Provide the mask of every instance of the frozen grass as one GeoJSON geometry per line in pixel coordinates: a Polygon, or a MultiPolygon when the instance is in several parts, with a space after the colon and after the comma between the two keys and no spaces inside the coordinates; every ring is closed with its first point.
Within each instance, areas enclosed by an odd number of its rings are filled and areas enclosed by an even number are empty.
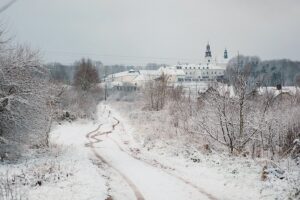
{"type": "Polygon", "coordinates": [[[67,180],[73,176],[74,170],[70,164],[61,162],[60,160],[62,152],[56,148],[52,148],[45,152],[39,153],[32,151],[31,154],[32,157],[28,160],[21,160],[17,163],[9,164],[7,163],[0,166],[0,186],[1,190],[0,193],[4,200],[27,199],[32,199],[29,194],[31,190],[35,190],[48,184],[56,184],[67,180]]]}

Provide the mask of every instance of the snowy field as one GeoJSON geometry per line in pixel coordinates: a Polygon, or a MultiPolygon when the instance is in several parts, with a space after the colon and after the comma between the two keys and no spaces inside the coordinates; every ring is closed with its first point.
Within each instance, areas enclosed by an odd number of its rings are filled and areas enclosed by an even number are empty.
{"type": "Polygon", "coordinates": [[[0,173],[5,174],[14,174],[21,183],[11,186],[16,195],[24,199],[88,200],[105,200],[114,199],[118,200],[147,199],[163,200],[170,199],[174,200],[197,199],[247,200],[252,199],[286,199],[292,187],[300,187],[292,185],[295,178],[299,180],[299,170],[292,170],[293,164],[287,160],[279,165],[280,169],[284,169],[285,173],[279,178],[276,173],[266,181],[261,181],[262,168],[265,162],[264,160],[256,160],[240,157],[235,157],[215,152],[198,150],[193,141],[178,133],[172,136],[164,136],[158,134],[165,134],[166,128],[158,116],[164,117],[164,113],[155,113],[142,111],[132,103],[116,102],[108,104],[98,104],[98,119],[93,122],[81,120],[72,123],[54,124],[51,134],[51,148],[46,152],[35,153],[37,158],[17,164],[4,165],[0,166],[0,173]]]}

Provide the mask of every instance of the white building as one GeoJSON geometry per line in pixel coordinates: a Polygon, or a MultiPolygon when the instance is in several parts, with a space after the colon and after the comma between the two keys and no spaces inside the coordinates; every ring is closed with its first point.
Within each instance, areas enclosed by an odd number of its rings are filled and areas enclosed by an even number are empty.
{"type": "Polygon", "coordinates": [[[170,66],[166,67],[162,67],[158,69],[158,74],[162,75],[163,74],[167,76],[168,78],[168,80],[169,84],[173,84],[177,82],[185,79],[185,72],[181,69],[179,69],[175,66],[171,67],[170,66]]]}
{"type": "Polygon", "coordinates": [[[217,62],[217,59],[213,59],[209,43],[206,47],[205,57],[203,62],[199,64],[179,64],[172,66],[166,66],[162,67],[157,70],[131,70],[117,73],[106,76],[106,82],[109,83],[110,87],[128,86],[137,87],[142,87],[147,82],[156,79],[163,74],[168,76],[168,81],[170,85],[178,83],[182,85],[182,83],[189,85],[189,82],[193,83],[202,81],[203,82],[218,80],[223,78],[226,67],[228,60],[228,54],[226,48],[223,56],[222,62],[217,62]]]}
{"type": "Polygon", "coordinates": [[[226,49],[225,49],[223,57],[222,62],[218,62],[217,59],[213,59],[212,54],[209,43],[206,47],[205,58],[203,62],[204,63],[196,64],[177,64],[176,67],[179,70],[183,70],[185,74],[185,76],[184,80],[181,79],[177,81],[184,81],[188,82],[195,81],[211,81],[223,78],[227,63],[228,63],[228,53],[226,49]]]}
{"type": "Polygon", "coordinates": [[[110,84],[110,87],[119,86],[130,86],[143,87],[146,82],[157,79],[158,78],[163,74],[167,76],[169,84],[173,84],[177,82],[179,80],[184,80],[185,76],[185,75],[184,71],[175,67],[162,67],[157,70],[131,70],[117,73],[109,75],[105,78],[105,82],[110,84]]]}
{"type": "Polygon", "coordinates": [[[151,80],[154,80],[160,76],[160,74],[158,70],[135,70],[131,69],[131,70],[108,75],[105,79],[105,82],[110,85],[108,86],[111,87],[128,86],[139,87],[143,86],[145,83],[151,80]]]}

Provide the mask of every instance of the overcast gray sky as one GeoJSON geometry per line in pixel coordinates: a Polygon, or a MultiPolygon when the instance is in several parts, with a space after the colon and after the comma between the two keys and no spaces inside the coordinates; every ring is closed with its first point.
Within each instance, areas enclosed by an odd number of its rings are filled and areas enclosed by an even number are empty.
{"type": "MultiPolygon", "coordinates": [[[[101,61],[105,64],[143,64],[151,62],[174,64],[178,61],[183,61],[193,63],[200,62],[204,55],[205,45],[209,40],[214,55],[222,56],[224,48],[228,48],[230,54],[235,55],[238,51],[246,55],[257,55],[264,59],[288,58],[294,60],[300,60],[300,0],[18,0],[6,10],[0,14],[0,17],[9,30],[10,34],[15,35],[16,40],[21,43],[26,43],[41,50],[45,61],[58,61],[64,63],[70,63],[84,56],[101,61]]],[[[10,0],[0,0],[0,6],[4,5],[10,0]]]]}

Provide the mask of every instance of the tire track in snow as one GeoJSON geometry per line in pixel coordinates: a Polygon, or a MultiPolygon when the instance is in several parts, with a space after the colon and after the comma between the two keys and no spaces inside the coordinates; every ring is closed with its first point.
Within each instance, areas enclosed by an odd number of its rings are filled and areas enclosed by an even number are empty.
{"type": "Polygon", "coordinates": [[[91,146],[92,151],[96,157],[97,158],[103,163],[117,172],[127,183],[134,193],[134,196],[135,194],[137,200],[145,200],[142,194],[138,189],[136,186],[128,177],[113,166],[100,155],[96,150],[94,144],[101,142],[103,140],[98,139],[97,136],[106,135],[110,134],[120,122],[118,119],[114,118],[113,119],[117,121],[116,123],[112,125],[112,130],[104,132],[100,132],[99,129],[101,128],[102,124],[99,125],[95,130],[88,133],[87,132],[86,138],[88,138],[90,142],[84,145],[90,148],[91,146]],[[96,133],[93,135],[91,134],[96,133]],[[90,141],[93,140],[95,141],[90,141]]]}
{"type": "MultiPolygon", "coordinates": [[[[120,122],[118,119],[115,118],[113,119],[117,121],[117,123],[112,125],[112,127],[113,129],[109,131],[103,132],[99,132],[100,129],[103,124],[101,124],[94,130],[88,133],[87,132],[86,138],[89,139],[91,138],[95,140],[95,142],[90,142],[85,144],[86,147],[90,147],[93,145],[91,144],[97,143],[103,141],[95,137],[111,133],[120,122]],[[92,135],[93,133],[97,133],[93,135],[92,135]]],[[[111,112],[109,109],[107,118],[110,118],[111,112]]],[[[104,113],[106,110],[106,106],[104,109],[104,113]]]]}
{"type": "MultiPolygon", "coordinates": [[[[120,144],[114,139],[109,136],[108,137],[109,139],[116,144],[116,145],[119,149],[121,151],[125,153],[131,157],[139,161],[143,162],[148,165],[152,167],[158,168],[162,170],[164,172],[173,177],[174,177],[179,180],[192,187],[209,198],[211,200],[216,200],[218,199],[211,194],[205,191],[204,190],[193,183],[185,179],[178,175],[172,173],[167,170],[167,167],[166,167],[162,164],[155,160],[154,160],[158,165],[159,163],[160,167],[156,166],[152,163],[151,162],[144,159],[142,159],[134,155],[133,155],[129,152],[122,148],[120,144]]],[[[118,119],[114,118],[115,119],[117,120],[118,119]]]]}

